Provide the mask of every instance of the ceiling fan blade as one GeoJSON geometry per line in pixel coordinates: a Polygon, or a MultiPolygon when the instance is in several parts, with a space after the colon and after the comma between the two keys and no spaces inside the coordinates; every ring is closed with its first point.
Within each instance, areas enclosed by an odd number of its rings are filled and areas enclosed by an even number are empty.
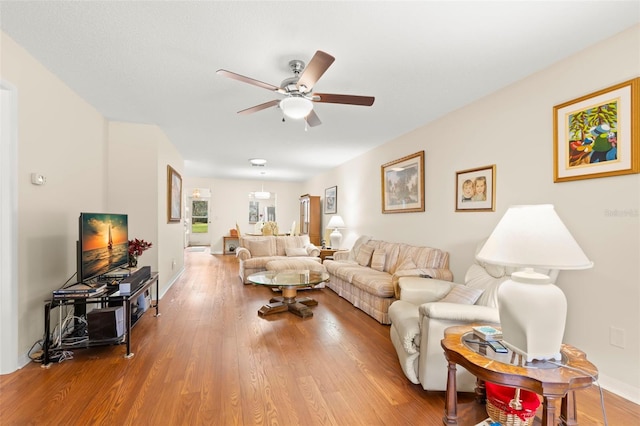
{"type": "Polygon", "coordinates": [[[313,102],[327,103],[346,104],[352,105],[371,106],[374,102],[376,97],[349,95],[333,94],[313,93],[313,102]]]}
{"type": "Polygon", "coordinates": [[[277,100],[274,100],[261,104],[239,111],[238,110],[238,114],[242,114],[244,115],[253,113],[274,106],[279,105],[277,104],[281,101],[277,100]]]}
{"type": "Polygon", "coordinates": [[[322,51],[318,50],[313,57],[300,76],[297,85],[299,91],[303,86],[307,89],[301,91],[305,92],[310,91],[318,80],[324,74],[331,64],[335,61],[334,57],[322,51]]]}
{"type": "Polygon", "coordinates": [[[246,83],[254,85],[268,90],[275,91],[279,91],[280,89],[279,87],[257,80],[229,71],[222,69],[216,71],[217,74],[233,79],[246,83]]]}
{"type": "Polygon", "coordinates": [[[314,110],[310,110],[312,111],[305,117],[305,119],[307,123],[310,127],[314,127],[319,125],[322,124],[322,123],[317,115],[314,110]]]}

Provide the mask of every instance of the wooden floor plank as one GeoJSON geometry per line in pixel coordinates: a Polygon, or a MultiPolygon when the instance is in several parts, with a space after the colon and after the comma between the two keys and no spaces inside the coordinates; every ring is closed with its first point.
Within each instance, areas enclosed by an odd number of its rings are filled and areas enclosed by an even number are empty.
{"type": "MultiPolygon", "coordinates": [[[[187,251],[185,255],[185,271],[160,302],[161,317],[154,317],[149,310],[132,331],[132,359],[124,359],[124,345],[75,350],[73,359],[43,369],[35,362],[14,373],[0,377],[0,425],[127,425],[131,424],[188,425],[440,425],[444,403],[444,392],[426,392],[418,385],[411,384],[403,374],[389,337],[389,327],[380,324],[328,289],[305,291],[320,303],[312,308],[313,317],[303,319],[287,312],[266,317],[257,315],[257,310],[275,294],[268,288],[242,284],[238,276],[237,261],[234,257],[187,251]]],[[[610,425],[634,424],[640,417],[640,407],[605,391],[605,401],[610,425]]],[[[577,394],[580,425],[603,425],[597,388],[593,387],[577,394]]],[[[477,404],[471,394],[459,394],[460,425],[472,425],[487,417],[485,407],[477,404]]]]}

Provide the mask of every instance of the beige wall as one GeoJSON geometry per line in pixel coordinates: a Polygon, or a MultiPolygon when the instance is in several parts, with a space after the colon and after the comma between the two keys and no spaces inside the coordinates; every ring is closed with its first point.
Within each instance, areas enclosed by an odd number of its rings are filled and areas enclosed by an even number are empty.
{"type": "Polygon", "coordinates": [[[160,273],[160,291],[163,295],[184,265],[184,258],[181,245],[182,223],[167,223],[167,165],[171,165],[179,174],[183,175],[183,159],[164,134],[157,126],[131,123],[110,122],[108,136],[109,162],[109,175],[108,206],[114,211],[123,212],[129,214],[129,237],[152,242],[153,246],[140,257],[140,264],[149,266],[160,273]]]}
{"type": "Polygon", "coordinates": [[[161,131],[155,126],[109,123],[92,107],[66,86],[5,34],[1,33],[1,79],[17,88],[18,122],[18,165],[17,169],[18,201],[18,341],[19,365],[27,364],[27,352],[43,335],[43,302],[69,279],[75,282],[76,262],[76,242],[78,235],[78,219],[80,212],[122,212],[130,215],[131,236],[153,241],[155,247],[143,255],[141,262],[160,272],[161,295],[183,269],[183,254],[180,242],[182,225],[166,223],[166,165],[170,164],[181,173],[183,168],[183,159],[161,131]],[[32,171],[44,175],[48,181],[42,186],[31,185],[30,178],[32,171]]]}
{"type": "Polygon", "coordinates": [[[18,348],[23,363],[27,361],[26,352],[43,335],[43,301],[51,296],[51,291],[63,285],[76,271],[76,241],[78,233],[78,219],[80,211],[103,211],[106,207],[106,165],[105,120],[93,107],[77,96],[8,37],[2,33],[1,77],[17,88],[18,100],[18,299],[18,348]],[[30,175],[33,171],[46,176],[47,185],[37,186],[30,184],[30,175]]]}
{"type": "Polygon", "coordinates": [[[400,137],[307,183],[305,191],[318,193],[327,187],[338,184],[338,212],[349,226],[346,232],[371,235],[378,239],[435,246],[451,251],[451,267],[456,281],[463,282],[466,268],[472,263],[477,242],[489,235],[509,205],[551,203],[596,267],[590,270],[561,272],[558,283],[567,296],[569,307],[565,341],[582,349],[599,368],[601,383],[627,398],[640,402],[640,240],[640,178],[639,174],[553,184],[553,157],[552,110],[553,106],[640,75],[640,25],[629,30],[487,97],[400,137]],[[424,149],[426,157],[426,209],[425,213],[381,214],[380,165],[424,149]],[[454,212],[455,172],[492,164],[497,166],[496,212],[454,212]],[[615,347],[609,343],[610,327],[625,329],[626,348],[615,347]],[[593,58],[601,58],[609,65],[595,64],[593,58]]]}

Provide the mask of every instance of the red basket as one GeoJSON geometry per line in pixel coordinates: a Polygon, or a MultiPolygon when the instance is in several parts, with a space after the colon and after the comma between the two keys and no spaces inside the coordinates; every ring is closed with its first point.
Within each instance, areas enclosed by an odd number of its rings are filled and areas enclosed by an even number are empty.
{"type": "Polygon", "coordinates": [[[536,394],[529,391],[499,385],[489,382],[485,383],[487,398],[487,412],[491,419],[500,423],[505,426],[527,426],[535,416],[536,411],[540,404],[540,400],[536,394]]]}

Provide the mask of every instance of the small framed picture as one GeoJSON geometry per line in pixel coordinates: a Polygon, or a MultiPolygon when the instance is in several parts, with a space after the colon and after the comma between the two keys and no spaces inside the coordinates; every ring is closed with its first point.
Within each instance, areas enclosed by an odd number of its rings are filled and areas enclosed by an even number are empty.
{"type": "Polygon", "coordinates": [[[169,165],[167,165],[167,199],[168,223],[173,222],[180,222],[182,218],[182,177],[178,172],[169,165]]]}
{"type": "Polygon", "coordinates": [[[337,214],[337,185],[329,188],[325,189],[324,205],[324,214],[337,214]]]}
{"type": "Polygon", "coordinates": [[[456,172],[456,190],[455,211],[495,211],[496,165],[490,165],[456,172]]]}
{"type": "Polygon", "coordinates": [[[554,107],[554,182],[562,182],[583,179],[606,177],[640,172],[640,77],[639,77],[575,99],[554,107]]]}
{"type": "Polygon", "coordinates": [[[424,172],[424,150],[414,154],[392,161],[381,166],[382,213],[425,212],[425,198],[424,187],[425,183],[424,172]]]}

